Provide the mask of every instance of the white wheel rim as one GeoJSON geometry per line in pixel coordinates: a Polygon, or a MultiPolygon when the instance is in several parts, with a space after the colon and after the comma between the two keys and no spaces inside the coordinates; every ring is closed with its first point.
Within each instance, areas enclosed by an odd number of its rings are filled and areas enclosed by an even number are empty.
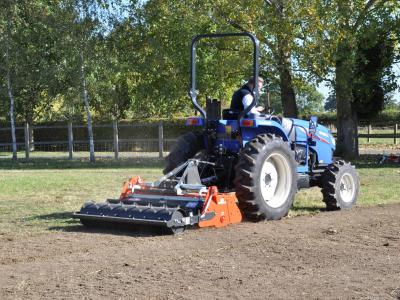
{"type": "Polygon", "coordinates": [[[262,196],[267,205],[273,208],[278,208],[282,206],[286,201],[291,189],[292,181],[292,171],[290,167],[286,158],[282,155],[278,153],[274,153],[269,155],[265,161],[261,170],[260,177],[260,187],[262,196]]]}
{"type": "Polygon", "coordinates": [[[340,182],[339,191],[341,198],[344,202],[348,203],[352,201],[354,197],[355,191],[355,184],[353,176],[349,173],[344,173],[341,178],[340,182]]]}

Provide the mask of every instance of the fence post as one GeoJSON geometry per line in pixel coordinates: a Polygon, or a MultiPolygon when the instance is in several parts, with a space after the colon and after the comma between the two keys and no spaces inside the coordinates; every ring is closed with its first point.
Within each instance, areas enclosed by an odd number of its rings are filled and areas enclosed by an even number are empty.
{"type": "Polygon", "coordinates": [[[117,120],[114,119],[112,124],[113,132],[113,142],[114,154],[115,160],[118,160],[119,158],[119,147],[118,130],[118,124],[117,120]]]}
{"type": "Polygon", "coordinates": [[[159,152],[159,158],[163,158],[163,146],[164,142],[163,137],[163,124],[161,121],[158,125],[158,136],[159,152]]]}
{"type": "Polygon", "coordinates": [[[372,128],[370,124],[369,124],[367,128],[367,135],[368,133],[367,139],[367,143],[370,143],[370,136],[369,136],[372,130],[372,128]]]}
{"type": "Polygon", "coordinates": [[[396,136],[398,132],[398,124],[395,124],[394,127],[394,143],[396,146],[398,142],[397,140],[397,136],[396,136]]]}
{"type": "Polygon", "coordinates": [[[69,160],[72,160],[73,158],[73,127],[72,122],[69,122],[68,125],[68,144],[69,156],[69,160]]]}
{"type": "Polygon", "coordinates": [[[25,122],[24,127],[24,136],[25,154],[25,158],[28,159],[29,159],[30,154],[29,137],[29,126],[28,122],[25,122]]]}

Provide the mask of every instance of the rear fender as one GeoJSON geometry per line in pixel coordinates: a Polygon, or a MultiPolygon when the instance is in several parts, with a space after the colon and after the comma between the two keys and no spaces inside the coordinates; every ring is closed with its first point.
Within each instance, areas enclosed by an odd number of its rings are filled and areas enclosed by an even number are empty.
{"type": "Polygon", "coordinates": [[[288,137],[285,133],[282,126],[277,121],[271,120],[265,120],[253,119],[254,122],[250,122],[245,119],[240,124],[242,135],[243,143],[243,147],[248,142],[255,138],[258,135],[267,133],[282,137],[281,138],[285,141],[289,141],[288,137]]]}

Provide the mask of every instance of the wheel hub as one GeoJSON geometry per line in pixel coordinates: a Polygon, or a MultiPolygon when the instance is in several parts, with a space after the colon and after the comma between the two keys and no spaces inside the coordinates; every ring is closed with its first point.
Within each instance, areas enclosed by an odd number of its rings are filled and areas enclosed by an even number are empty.
{"type": "Polygon", "coordinates": [[[271,174],[266,174],[265,179],[265,183],[266,185],[270,185],[270,184],[272,180],[271,174]]]}
{"type": "Polygon", "coordinates": [[[350,173],[345,173],[344,175],[343,173],[341,180],[340,179],[339,192],[341,197],[344,202],[351,202],[354,196],[355,192],[355,183],[353,178],[350,173]]]}
{"type": "Polygon", "coordinates": [[[261,192],[263,199],[270,207],[277,208],[281,206],[285,203],[287,198],[290,191],[291,179],[291,171],[289,165],[285,157],[278,153],[273,153],[266,159],[263,165],[260,176],[260,186],[261,192]]]}

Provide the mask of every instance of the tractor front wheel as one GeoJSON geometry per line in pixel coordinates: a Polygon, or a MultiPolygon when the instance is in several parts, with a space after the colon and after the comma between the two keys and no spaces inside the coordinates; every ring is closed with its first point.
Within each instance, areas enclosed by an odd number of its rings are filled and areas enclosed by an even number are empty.
{"type": "Polygon", "coordinates": [[[349,163],[339,160],[328,167],[325,171],[322,177],[322,187],[323,201],[325,202],[327,211],[352,208],[351,207],[356,203],[359,191],[359,180],[358,175],[353,166],[349,163]]]}
{"type": "Polygon", "coordinates": [[[293,153],[289,147],[288,143],[283,141],[280,137],[268,134],[262,134],[249,142],[239,155],[239,162],[236,167],[235,187],[240,207],[247,219],[255,221],[265,220],[277,220],[287,215],[293,203],[295,194],[297,190],[297,179],[296,164],[293,153]]]}

